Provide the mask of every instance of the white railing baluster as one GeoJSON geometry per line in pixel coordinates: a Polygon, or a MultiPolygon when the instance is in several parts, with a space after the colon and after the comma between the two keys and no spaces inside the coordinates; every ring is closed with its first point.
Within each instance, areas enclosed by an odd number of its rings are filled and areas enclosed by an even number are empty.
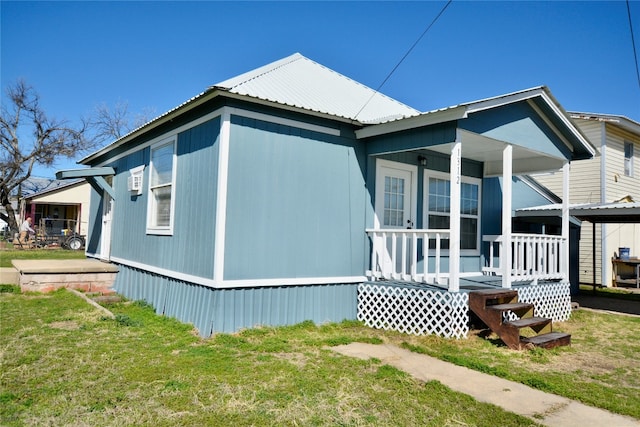
{"type": "Polygon", "coordinates": [[[564,278],[559,261],[562,246],[568,244],[562,236],[548,235],[513,233],[512,241],[506,244],[502,241],[502,236],[483,236],[483,241],[489,243],[489,253],[488,267],[483,267],[483,272],[489,274],[501,274],[501,265],[495,265],[494,259],[496,246],[499,252],[499,262],[502,263],[505,248],[510,248],[513,252],[511,269],[512,281],[525,281],[564,278]]]}
{"type": "Polygon", "coordinates": [[[449,230],[409,229],[366,229],[367,233],[371,236],[372,245],[371,268],[366,274],[373,279],[402,280],[409,280],[417,282],[428,282],[434,280],[439,283],[441,273],[440,268],[441,256],[440,245],[442,239],[448,239],[449,230]],[[429,239],[435,239],[436,243],[435,255],[429,251],[429,239]],[[429,262],[432,256],[435,265],[434,272],[429,272],[429,262]],[[420,260],[418,247],[422,238],[422,256],[420,260]]]}

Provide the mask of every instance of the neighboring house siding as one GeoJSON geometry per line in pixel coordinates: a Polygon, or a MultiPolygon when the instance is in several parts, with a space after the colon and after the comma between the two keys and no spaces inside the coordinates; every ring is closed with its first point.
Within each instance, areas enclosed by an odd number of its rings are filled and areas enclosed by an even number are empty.
{"type": "Polygon", "coordinates": [[[114,182],[116,197],[113,217],[111,254],[112,258],[206,278],[213,278],[215,226],[215,208],[218,156],[217,144],[220,127],[220,118],[216,118],[184,131],[178,134],[176,150],[177,156],[175,191],[174,227],[172,235],[154,235],[146,233],[148,202],[150,148],[146,147],[109,164],[117,170],[114,182]],[[129,169],[145,164],[143,190],[141,195],[133,195],[127,189],[127,181],[129,169]]]}
{"type": "Polygon", "coordinates": [[[275,279],[283,278],[363,276],[365,257],[365,193],[364,176],[358,157],[360,151],[352,140],[296,128],[233,115],[229,153],[229,170],[227,204],[227,223],[225,241],[225,280],[275,279]]]}
{"type": "MultiPolygon", "coordinates": [[[[640,135],[630,133],[607,123],[606,128],[606,172],[605,177],[607,201],[617,200],[629,196],[635,201],[640,201],[640,135]],[[626,176],[624,166],[624,142],[632,143],[634,147],[633,166],[633,176],[626,176]]],[[[606,224],[607,251],[606,256],[606,280],[610,283],[612,277],[611,265],[608,261],[615,253],[619,255],[619,247],[630,247],[632,256],[640,256],[640,224],[606,224]]]]}
{"type": "MultiPolygon", "coordinates": [[[[636,201],[640,201],[640,136],[622,130],[613,125],[599,121],[579,119],[573,119],[583,133],[600,152],[600,155],[592,159],[578,161],[571,163],[570,188],[570,203],[587,203],[612,202],[629,195],[636,201]],[[634,177],[624,176],[624,141],[634,142],[634,177]]],[[[630,247],[633,254],[640,255],[640,224],[596,224],[595,269],[596,284],[611,285],[611,267],[610,258],[618,251],[620,246],[630,247]]],[[[593,283],[593,225],[586,221],[582,223],[579,248],[580,268],[580,283],[593,283]]],[[[562,193],[562,173],[535,176],[536,180],[558,195],[562,193]]]]}

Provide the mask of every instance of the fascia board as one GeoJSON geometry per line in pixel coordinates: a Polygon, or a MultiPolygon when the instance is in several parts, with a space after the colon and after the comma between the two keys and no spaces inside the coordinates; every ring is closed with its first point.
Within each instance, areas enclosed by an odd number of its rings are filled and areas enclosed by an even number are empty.
{"type": "Polygon", "coordinates": [[[368,126],[362,129],[355,131],[356,139],[362,139],[411,129],[462,119],[467,117],[467,110],[465,106],[458,106],[421,114],[420,115],[375,125],[368,126]]]}
{"type": "Polygon", "coordinates": [[[87,164],[99,157],[123,145],[141,135],[171,120],[184,113],[189,111],[206,102],[220,95],[218,90],[211,89],[200,94],[170,111],[154,119],[94,153],[93,153],[78,161],[77,164],[87,164]]]}

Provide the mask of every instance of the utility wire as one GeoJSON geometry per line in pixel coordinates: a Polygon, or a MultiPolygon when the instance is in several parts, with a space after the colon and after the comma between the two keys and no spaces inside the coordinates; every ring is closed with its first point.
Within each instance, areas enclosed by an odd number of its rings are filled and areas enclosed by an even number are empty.
{"type": "Polygon", "coordinates": [[[632,45],[634,56],[635,61],[636,73],[638,81],[639,89],[640,87],[640,72],[638,64],[638,60],[635,42],[633,29],[630,9],[629,0],[626,0],[626,3],[628,15],[630,29],[632,45]]]}
{"type": "Polygon", "coordinates": [[[454,0],[448,0],[447,2],[437,15],[414,43],[386,77],[367,101],[358,112],[355,116],[354,119],[358,117],[358,116],[371,101],[398,68],[427,33],[430,29],[436,22],[452,2],[454,0]]]}

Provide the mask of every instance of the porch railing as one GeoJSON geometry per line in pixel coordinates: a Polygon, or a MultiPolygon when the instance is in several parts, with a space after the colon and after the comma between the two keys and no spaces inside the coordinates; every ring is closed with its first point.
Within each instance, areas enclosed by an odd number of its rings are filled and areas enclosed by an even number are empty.
{"type": "MultiPolygon", "coordinates": [[[[562,269],[561,257],[563,246],[568,243],[564,237],[553,235],[513,233],[511,237],[510,248],[512,256],[511,269],[511,281],[528,281],[562,279],[566,277],[562,269]]],[[[483,273],[502,275],[503,271],[502,266],[504,242],[502,234],[483,236],[483,241],[489,243],[488,266],[483,267],[483,273]]]]}
{"type": "Polygon", "coordinates": [[[439,229],[366,229],[367,234],[371,237],[373,247],[371,253],[371,269],[367,271],[367,276],[376,279],[397,280],[440,284],[448,274],[440,271],[441,240],[449,240],[449,230],[439,229]]]}

